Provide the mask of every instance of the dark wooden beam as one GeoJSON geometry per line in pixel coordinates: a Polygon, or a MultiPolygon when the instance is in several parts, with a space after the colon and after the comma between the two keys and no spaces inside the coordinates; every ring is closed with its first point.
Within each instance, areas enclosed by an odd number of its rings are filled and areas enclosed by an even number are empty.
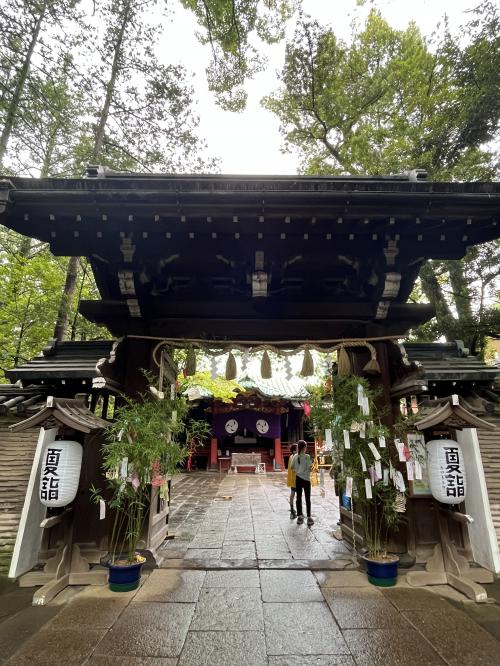
{"type": "Polygon", "coordinates": [[[392,304],[387,319],[380,322],[373,321],[372,305],[367,304],[364,313],[358,304],[331,304],[329,317],[325,311],[325,305],[316,314],[311,309],[301,314],[291,312],[291,307],[285,312],[252,313],[248,307],[246,314],[240,306],[232,317],[228,312],[229,304],[209,303],[204,307],[205,317],[196,314],[196,309],[165,313],[148,313],[142,319],[130,317],[126,303],[120,302],[82,301],[79,311],[90,320],[108,327],[113,334],[119,336],[127,334],[150,335],[165,337],[221,339],[261,339],[265,340],[320,339],[344,337],[360,337],[386,335],[404,335],[408,329],[426,321],[434,315],[434,309],[431,305],[392,304]]]}

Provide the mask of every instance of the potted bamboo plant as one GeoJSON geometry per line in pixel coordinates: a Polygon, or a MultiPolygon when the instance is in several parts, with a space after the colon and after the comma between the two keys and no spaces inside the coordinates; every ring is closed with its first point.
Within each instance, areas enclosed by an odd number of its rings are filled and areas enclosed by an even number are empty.
{"type": "Polygon", "coordinates": [[[393,444],[389,445],[389,431],[380,421],[382,414],[375,407],[376,392],[371,389],[367,380],[356,376],[342,376],[335,375],[327,380],[323,386],[311,388],[311,420],[319,437],[326,429],[330,429],[334,448],[333,455],[337,472],[336,479],[344,498],[344,506],[352,507],[353,525],[353,544],[356,549],[354,514],[361,515],[364,534],[364,549],[359,555],[367,570],[369,581],[375,585],[386,586],[395,584],[399,557],[387,553],[387,538],[389,533],[397,529],[404,516],[406,502],[397,465],[394,455],[396,450],[393,444]]]}
{"type": "MultiPolygon", "coordinates": [[[[107,481],[107,502],[114,515],[109,543],[107,562],[110,588],[115,591],[128,591],[138,587],[142,568],[146,558],[138,552],[149,508],[152,484],[159,487],[160,497],[166,495],[168,480],[188,455],[190,442],[203,439],[208,435],[210,428],[207,422],[188,419],[188,401],[182,396],[172,394],[171,399],[160,399],[152,395],[145,395],[139,400],[126,399],[125,405],[117,409],[114,420],[107,433],[107,441],[103,448],[103,468],[107,481]]],[[[94,502],[104,501],[100,490],[91,487],[94,502]]]]}

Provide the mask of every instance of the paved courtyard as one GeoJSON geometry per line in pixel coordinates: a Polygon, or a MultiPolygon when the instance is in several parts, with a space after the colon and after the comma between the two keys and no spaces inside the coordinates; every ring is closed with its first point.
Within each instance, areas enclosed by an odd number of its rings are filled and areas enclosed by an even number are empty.
{"type": "MultiPolygon", "coordinates": [[[[324,485],[312,488],[312,510],[315,523],[310,529],[304,524],[300,526],[289,517],[289,489],[285,486],[285,474],[258,475],[254,474],[197,474],[182,478],[174,487],[171,521],[172,530],[176,536],[161,552],[168,561],[182,558],[192,566],[198,563],[204,567],[227,566],[227,561],[231,561],[231,566],[263,566],[306,566],[309,561],[336,561],[339,567],[357,566],[343,542],[334,538],[339,518],[338,499],[335,495],[333,483],[328,475],[324,475],[324,485]]],[[[163,566],[177,566],[178,563],[166,561],[163,566]]]]}
{"type": "Polygon", "coordinates": [[[402,577],[395,588],[382,590],[369,586],[342,542],[334,538],[339,511],[330,482],[313,490],[313,529],[289,520],[284,476],[193,474],[176,479],[173,494],[172,526],[178,536],[164,546],[162,567],[144,574],[140,590],[120,595],[98,587],[67,590],[45,608],[24,607],[0,618],[0,662],[11,665],[56,664],[179,666],[403,666],[500,664],[500,644],[494,636],[500,627],[498,606],[493,603],[480,608],[444,586],[434,591],[408,588],[402,577]]]}

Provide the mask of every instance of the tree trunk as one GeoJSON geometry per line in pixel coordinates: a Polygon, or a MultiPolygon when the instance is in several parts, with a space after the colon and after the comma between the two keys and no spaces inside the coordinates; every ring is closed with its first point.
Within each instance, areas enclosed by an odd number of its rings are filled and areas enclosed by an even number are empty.
{"type": "Polygon", "coordinates": [[[53,336],[58,342],[64,339],[68,325],[74,293],[77,285],[79,261],[79,257],[71,257],[69,260],[66,275],[66,279],[64,288],[60,303],[53,336]]]}
{"type": "Polygon", "coordinates": [[[124,8],[120,28],[114,46],[114,54],[110,78],[106,87],[106,97],[101,112],[93,150],[91,155],[91,159],[95,164],[99,160],[103,145],[106,125],[107,125],[111,103],[120,67],[120,60],[124,36],[129,19],[131,0],[128,0],[124,8]]]}
{"type": "Polygon", "coordinates": [[[434,271],[432,264],[428,261],[422,267],[420,271],[420,277],[423,291],[431,304],[436,308],[436,317],[438,321],[440,329],[449,341],[455,339],[457,326],[457,321],[454,317],[446,300],[441,287],[434,271]]]}
{"type": "Polygon", "coordinates": [[[481,335],[474,321],[474,317],[471,305],[471,295],[469,289],[469,285],[462,266],[459,261],[446,261],[445,265],[449,273],[452,292],[454,301],[458,316],[458,322],[461,338],[463,339],[465,346],[469,348],[471,354],[476,354],[477,351],[481,351],[482,346],[481,341],[481,335]]]}
{"type": "Polygon", "coordinates": [[[42,24],[45,17],[46,6],[44,2],[42,7],[33,32],[28,50],[20,71],[17,82],[15,87],[9,104],[7,110],[5,123],[0,138],[0,165],[2,164],[15,121],[18,110],[19,104],[31,63],[32,56],[38,40],[42,24]]]}
{"type": "Polygon", "coordinates": [[[21,350],[24,337],[26,329],[26,323],[30,306],[31,298],[31,294],[28,299],[28,302],[26,307],[24,313],[23,321],[20,327],[16,346],[15,353],[13,360],[13,367],[17,366],[19,362],[21,354],[21,350]]]}
{"type": "Polygon", "coordinates": [[[76,337],[76,328],[79,311],[79,307],[81,300],[83,290],[88,269],[88,261],[86,261],[83,271],[79,290],[77,299],[77,303],[74,316],[71,327],[71,340],[74,341],[76,337]]]}
{"type": "MultiPolygon", "coordinates": [[[[110,77],[106,87],[106,97],[100,114],[98,127],[91,156],[91,160],[95,163],[99,160],[102,150],[107,122],[112,99],[120,67],[120,60],[123,41],[130,14],[131,0],[127,0],[121,18],[121,23],[114,46],[114,54],[110,77]]],[[[64,339],[68,325],[72,301],[77,284],[79,261],[77,257],[71,257],[68,264],[65,286],[61,300],[53,337],[60,342],[64,339]]]]}

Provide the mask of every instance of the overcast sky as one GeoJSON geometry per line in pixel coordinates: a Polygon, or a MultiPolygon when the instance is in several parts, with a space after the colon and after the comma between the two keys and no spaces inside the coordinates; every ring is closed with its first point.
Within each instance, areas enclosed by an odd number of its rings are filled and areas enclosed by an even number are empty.
{"type": "MultiPolygon", "coordinates": [[[[194,83],[198,99],[198,111],[201,118],[200,133],[207,141],[210,154],[221,158],[221,172],[228,174],[297,174],[298,161],[295,155],[281,153],[280,148],[282,144],[277,118],[260,106],[260,99],[277,88],[276,72],[281,69],[284,58],[284,44],[264,48],[269,60],[268,68],[247,85],[249,95],[247,109],[238,114],[223,111],[214,104],[212,95],[208,92],[204,70],[210,56],[208,48],[200,45],[195,38],[196,22],[190,13],[179,7],[172,17],[172,21],[161,43],[162,55],[166,62],[182,62],[195,76],[194,83]]],[[[447,14],[452,28],[466,22],[464,11],[479,3],[471,0],[380,0],[358,7],[355,0],[303,0],[304,11],[322,23],[331,25],[337,34],[347,39],[350,34],[350,26],[355,15],[362,20],[372,6],[378,7],[386,19],[395,27],[402,29],[411,21],[415,21],[425,35],[429,35],[433,32],[443,15],[447,14]]],[[[294,25],[291,21],[288,32],[293,35],[294,25]]]]}

